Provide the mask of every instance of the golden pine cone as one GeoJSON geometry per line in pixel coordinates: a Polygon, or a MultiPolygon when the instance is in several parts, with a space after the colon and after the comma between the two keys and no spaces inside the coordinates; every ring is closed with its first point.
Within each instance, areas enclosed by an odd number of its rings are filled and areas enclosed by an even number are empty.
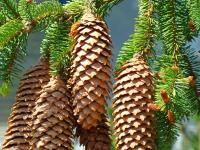
{"type": "Polygon", "coordinates": [[[58,77],[52,77],[47,85],[45,85],[43,89],[40,93],[40,95],[36,101],[36,105],[34,109],[33,118],[33,137],[31,145],[31,150],[51,150],[55,149],[62,150],[71,150],[72,148],[72,133],[74,121],[73,114],[70,89],[68,89],[63,81],[58,77]]]}
{"type": "Polygon", "coordinates": [[[110,61],[112,53],[111,50],[111,39],[108,33],[108,29],[106,25],[103,21],[98,20],[94,15],[90,14],[85,14],[82,18],[80,22],[74,27],[72,33],[74,40],[74,46],[72,54],[73,58],[72,65],[72,78],[71,82],[72,86],[72,90],[74,101],[74,107],[75,105],[74,113],[78,118],[77,122],[85,129],[89,129],[98,125],[98,124],[102,119],[102,114],[106,113],[104,107],[106,100],[109,95],[109,91],[111,87],[111,74],[112,69],[110,61]]]}
{"type": "Polygon", "coordinates": [[[48,68],[48,64],[45,60],[41,60],[39,63],[24,74],[22,79],[21,79],[19,87],[16,96],[16,101],[14,105],[13,106],[11,114],[8,120],[8,128],[5,135],[5,140],[3,144],[3,150],[28,150],[30,145],[30,141],[32,137],[31,134],[31,129],[32,111],[35,104],[35,100],[37,96],[39,91],[42,89],[43,85],[47,83],[49,81],[48,68]]]}
{"type": "Polygon", "coordinates": [[[154,115],[153,111],[148,108],[148,104],[153,103],[153,78],[148,66],[142,58],[138,57],[134,57],[121,68],[123,70],[117,75],[116,82],[114,86],[114,98],[113,105],[114,113],[113,111],[114,121],[114,126],[115,132],[117,139],[117,144],[120,150],[155,150],[155,138],[154,119],[154,115]]]}
{"type": "Polygon", "coordinates": [[[78,126],[76,130],[76,136],[80,138],[80,144],[84,146],[86,150],[110,150],[111,148],[111,141],[109,127],[106,122],[107,122],[106,118],[104,118],[99,125],[88,130],[81,128],[83,127],[78,126]]]}

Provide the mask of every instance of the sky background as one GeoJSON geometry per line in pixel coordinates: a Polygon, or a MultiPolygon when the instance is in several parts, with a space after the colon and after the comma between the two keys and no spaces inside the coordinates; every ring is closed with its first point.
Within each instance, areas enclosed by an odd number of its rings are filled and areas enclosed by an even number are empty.
{"type": "MultiPolygon", "coordinates": [[[[124,2],[123,2],[117,6],[114,7],[109,15],[106,19],[107,23],[110,28],[111,35],[113,40],[113,47],[114,47],[113,51],[114,55],[114,59],[115,59],[123,43],[128,39],[129,35],[133,32],[134,28],[135,19],[137,15],[138,10],[137,5],[137,1],[135,0],[124,0],[124,2]]],[[[14,102],[15,98],[16,89],[19,81],[19,79],[14,82],[14,84],[12,90],[9,96],[5,98],[0,97],[0,145],[1,145],[6,127],[7,121],[7,119],[11,110],[11,107],[14,102]]],[[[29,37],[28,48],[28,55],[25,60],[24,65],[25,68],[29,68],[30,66],[35,64],[38,61],[39,57],[39,49],[43,36],[43,34],[39,33],[34,33],[29,37]]],[[[198,40],[192,45],[196,48],[199,47],[200,49],[200,41],[198,40]]],[[[182,150],[178,148],[180,146],[177,146],[176,148],[175,146],[175,150],[182,150]]],[[[78,148],[75,149],[78,150],[78,148]]]]}

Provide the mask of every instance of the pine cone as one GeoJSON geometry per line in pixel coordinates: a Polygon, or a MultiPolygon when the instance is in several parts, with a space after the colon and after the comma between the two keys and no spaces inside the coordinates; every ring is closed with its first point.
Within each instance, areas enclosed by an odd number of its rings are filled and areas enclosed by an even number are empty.
{"type": "Polygon", "coordinates": [[[114,127],[116,134],[117,140],[117,144],[120,150],[151,150],[155,149],[155,138],[154,119],[154,115],[152,111],[148,108],[148,104],[153,102],[153,85],[152,81],[153,81],[152,75],[148,67],[142,58],[135,57],[127,63],[122,67],[122,71],[119,73],[114,86],[114,100],[113,105],[114,113],[113,111],[114,121],[114,127]]]}
{"type": "Polygon", "coordinates": [[[40,63],[35,66],[28,71],[24,74],[17,92],[15,105],[13,105],[12,112],[8,120],[8,128],[5,135],[5,140],[3,144],[3,150],[28,150],[30,145],[31,135],[31,126],[32,112],[35,102],[36,97],[38,96],[38,92],[42,89],[43,85],[47,83],[49,81],[48,68],[48,64],[45,60],[41,60],[40,63]]]}
{"type": "Polygon", "coordinates": [[[74,120],[73,119],[73,113],[71,101],[71,95],[69,90],[64,83],[59,77],[52,77],[47,85],[45,85],[43,89],[40,93],[40,95],[36,101],[36,105],[34,109],[33,118],[33,138],[31,146],[31,150],[51,150],[55,149],[62,150],[71,150],[72,148],[72,133],[74,120]]]}
{"type": "Polygon", "coordinates": [[[80,138],[80,144],[84,146],[86,150],[110,150],[111,148],[111,141],[109,133],[109,128],[107,124],[106,123],[106,119],[105,117],[97,127],[92,127],[92,128],[88,130],[81,128],[83,127],[78,126],[76,130],[76,136],[80,138]]]}
{"type": "Polygon", "coordinates": [[[72,27],[73,29],[72,33],[75,43],[72,54],[73,55],[72,68],[72,89],[74,100],[74,107],[75,105],[74,113],[78,118],[78,123],[85,129],[89,129],[98,125],[98,123],[102,121],[102,116],[105,112],[104,106],[106,102],[107,97],[109,96],[111,72],[111,65],[110,61],[111,57],[111,41],[106,24],[102,21],[98,20],[94,15],[90,14],[85,14],[79,24],[75,24],[76,28],[72,27]]]}

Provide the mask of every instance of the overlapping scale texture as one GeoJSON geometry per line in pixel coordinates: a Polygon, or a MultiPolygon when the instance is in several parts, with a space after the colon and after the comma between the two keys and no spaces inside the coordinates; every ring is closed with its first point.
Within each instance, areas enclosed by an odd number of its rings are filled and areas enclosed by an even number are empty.
{"type": "Polygon", "coordinates": [[[5,135],[5,140],[3,144],[3,150],[28,150],[30,146],[30,141],[32,137],[31,133],[31,129],[32,113],[35,103],[35,101],[37,97],[43,86],[44,85],[49,81],[48,68],[48,63],[44,60],[40,60],[39,64],[33,67],[23,75],[23,77],[20,82],[20,85],[17,92],[16,97],[16,101],[14,105],[13,104],[12,112],[8,120],[8,128],[5,135]]]}
{"type": "Polygon", "coordinates": [[[64,82],[58,77],[52,77],[47,85],[45,85],[38,98],[36,101],[36,105],[34,109],[33,118],[33,139],[31,145],[31,150],[71,150],[72,148],[72,137],[73,123],[74,123],[72,106],[70,88],[67,88],[64,82]]]}
{"type": "Polygon", "coordinates": [[[92,128],[88,130],[84,129],[81,126],[77,127],[76,132],[76,136],[80,138],[80,144],[84,146],[86,150],[110,150],[111,148],[111,141],[109,127],[107,124],[107,121],[105,117],[97,127],[92,127],[92,128]]]}
{"type": "Polygon", "coordinates": [[[73,52],[72,53],[73,57],[72,64],[72,89],[74,101],[74,107],[75,105],[74,113],[78,118],[78,123],[85,129],[89,129],[98,125],[101,121],[103,117],[102,117],[105,112],[104,106],[106,102],[106,100],[109,95],[109,91],[111,87],[111,62],[110,64],[111,56],[111,40],[109,35],[107,26],[104,22],[97,19],[94,15],[89,13],[84,15],[81,20],[78,26],[76,23],[76,28],[73,32],[74,44],[73,52]]]}
{"type": "Polygon", "coordinates": [[[149,68],[145,62],[141,57],[136,56],[125,64],[121,69],[122,71],[119,73],[114,86],[114,96],[113,105],[114,113],[113,111],[114,121],[114,126],[115,132],[117,139],[117,144],[120,150],[155,150],[155,138],[154,119],[154,115],[152,111],[148,108],[148,104],[153,102],[153,87],[152,83],[153,79],[149,68]]]}

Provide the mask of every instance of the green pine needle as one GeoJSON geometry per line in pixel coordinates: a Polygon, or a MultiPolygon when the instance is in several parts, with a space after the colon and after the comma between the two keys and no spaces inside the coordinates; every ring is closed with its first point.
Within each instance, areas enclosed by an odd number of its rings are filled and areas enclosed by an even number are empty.
{"type": "Polygon", "coordinates": [[[175,124],[170,124],[167,120],[167,113],[163,112],[159,112],[155,114],[157,115],[156,116],[155,127],[157,132],[156,133],[156,142],[157,150],[171,150],[174,143],[175,143],[178,136],[179,127],[175,124]]]}
{"type": "Polygon", "coordinates": [[[52,75],[59,75],[57,74],[64,75],[62,74],[66,71],[64,70],[70,66],[70,52],[72,44],[72,41],[69,35],[69,27],[68,23],[58,22],[54,22],[49,28],[46,33],[46,37],[43,41],[42,43],[41,52],[44,55],[42,56],[49,57],[50,59],[50,66],[52,75]]]}
{"type": "Polygon", "coordinates": [[[58,16],[64,13],[62,5],[58,2],[54,1],[46,1],[42,3],[37,5],[35,9],[33,10],[32,15],[32,16],[35,21],[39,21],[49,16],[58,16]]]}
{"type": "Polygon", "coordinates": [[[9,88],[9,84],[5,82],[3,82],[0,86],[0,95],[5,96],[3,97],[7,96],[10,90],[9,88]]]}
{"type": "Polygon", "coordinates": [[[18,9],[20,16],[23,20],[27,20],[30,21],[34,18],[33,17],[32,15],[35,10],[37,6],[35,2],[32,0],[32,2],[28,2],[27,0],[20,0],[18,3],[18,9]]]}
{"type": "Polygon", "coordinates": [[[14,39],[16,39],[14,38],[20,34],[21,31],[22,33],[23,26],[22,22],[19,20],[12,20],[8,22],[0,27],[0,52],[2,48],[9,42],[14,39]]]}
{"type": "Polygon", "coordinates": [[[0,9],[6,16],[6,18],[11,19],[15,19],[20,17],[20,16],[17,9],[17,0],[0,0],[0,9]]]}
{"type": "Polygon", "coordinates": [[[0,54],[0,81],[1,81],[9,83],[14,79],[12,78],[18,78],[21,73],[21,72],[23,68],[22,64],[24,57],[26,54],[26,48],[27,34],[21,34],[18,36],[13,40],[9,42],[6,46],[1,49],[0,54]]]}
{"type": "Polygon", "coordinates": [[[153,26],[154,22],[152,17],[153,11],[153,3],[148,1],[149,0],[140,0],[140,9],[139,16],[136,20],[135,31],[130,37],[128,41],[124,43],[123,47],[118,56],[116,69],[117,71],[120,67],[122,65],[128,60],[132,58],[135,53],[142,52],[146,55],[148,56],[150,53],[150,56],[153,52],[153,45],[154,47],[153,41],[154,35],[153,30],[153,26]]]}
{"type": "Polygon", "coordinates": [[[190,16],[191,18],[194,22],[198,30],[200,30],[200,0],[188,0],[188,4],[190,12],[190,16]]]}

